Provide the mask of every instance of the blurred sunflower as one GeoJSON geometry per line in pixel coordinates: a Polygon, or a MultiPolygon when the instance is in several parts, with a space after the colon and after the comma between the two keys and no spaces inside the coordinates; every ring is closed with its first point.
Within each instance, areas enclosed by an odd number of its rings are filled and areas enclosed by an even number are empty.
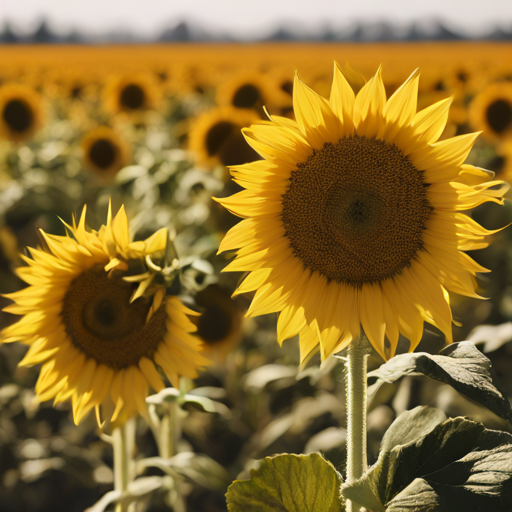
{"type": "Polygon", "coordinates": [[[415,72],[387,101],[380,69],[356,96],[339,67],[335,66],[332,88],[328,102],[295,77],[293,99],[296,122],[278,116],[244,130],[247,140],[266,160],[232,168],[233,179],[247,190],[218,201],[243,220],[228,232],[218,251],[237,250],[236,258],[224,270],[251,272],[238,288],[237,294],[257,290],[247,315],[251,316],[280,311],[277,329],[279,343],[299,333],[302,362],[319,348],[323,359],[347,346],[363,331],[384,360],[394,355],[401,332],[409,339],[411,352],[419,343],[425,321],[437,327],[452,341],[452,318],[448,290],[477,298],[475,273],[487,271],[461,251],[486,247],[485,236],[491,233],[460,212],[488,201],[502,204],[507,187],[502,181],[490,181],[492,173],[463,164],[478,134],[469,134],[436,143],[447,121],[450,99],[442,101],[416,113],[419,73],[415,72]]]}
{"type": "Polygon", "coordinates": [[[222,107],[213,109],[198,117],[194,122],[189,134],[189,149],[194,152],[198,164],[208,167],[220,164],[227,166],[242,164],[258,158],[258,154],[249,146],[241,133],[241,129],[249,126],[260,118],[251,110],[244,110],[231,107],[222,107]]]}
{"type": "Polygon", "coordinates": [[[203,342],[204,354],[208,357],[219,362],[224,362],[228,354],[234,351],[240,340],[241,336],[242,319],[240,311],[228,292],[216,284],[211,284],[195,295],[195,302],[202,310],[201,315],[193,318],[193,322],[197,325],[197,334],[203,342]]]}
{"type": "Polygon", "coordinates": [[[490,141],[502,141],[512,136],[512,83],[509,82],[493,83],[473,99],[470,105],[470,122],[475,129],[483,130],[483,136],[490,141]]]}
{"type": "Polygon", "coordinates": [[[0,137],[16,142],[28,141],[43,125],[43,109],[41,97],[35,90],[25,85],[11,83],[0,86],[0,137]]]}
{"type": "Polygon", "coordinates": [[[279,70],[272,73],[272,83],[277,91],[273,95],[275,99],[274,105],[278,107],[279,114],[284,116],[293,115],[292,101],[293,91],[293,72],[286,72],[279,70]]]}
{"type": "Polygon", "coordinates": [[[269,107],[275,103],[275,99],[272,88],[267,77],[260,73],[252,71],[253,72],[246,72],[236,75],[219,86],[217,94],[217,103],[221,106],[231,106],[240,109],[252,109],[258,112],[260,115],[263,114],[263,106],[269,107]]]}
{"type": "Polygon", "coordinates": [[[131,155],[130,148],[116,132],[107,126],[99,126],[86,134],[82,140],[81,144],[83,155],[83,165],[89,171],[107,180],[112,179],[120,169],[129,164],[131,155]]]}
{"type": "Polygon", "coordinates": [[[510,140],[500,145],[500,146],[494,156],[488,163],[487,165],[489,169],[496,173],[496,176],[506,181],[512,181],[512,140],[510,140]]]}
{"type": "Polygon", "coordinates": [[[178,388],[180,375],[194,378],[207,360],[200,354],[201,342],[189,333],[197,330],[187,316],[196,314],[185,307],[176,297],[166,296],[165,288],[151,269],[163,256],[168,238],[166,229],[162,229],[144,241],[130,242],[128,223],[123,207],[113,219],[109,208],[107,223],[97,231],[88,231],[85,226],[85,207],[78,225],[65,225],[72,236],[56,236],[40,232],[44,249],[30,249],[31,258],[22,256],[29,266],[17,269],[18,275],[30,286],[20,291],[6,296],[16,302],[4,310],[22,316],[19,322],[2,330],[3,343],[20,341],[31,346],[20,365],[43,364],[35,389],[41,402],[53,398],[56,404],[71,398],[75,423],[79,423],[90,410],[95,409],[99,425],[102,419],[121,422],[138,413],[146,413],[145,400],[150,386],[157,391],[165,387],[156,366],[160,366],[174,386],[178,388]],[[154,263],[147,267],[148,259],[154,263]]]}
{"type": "Polygon", "coordinates": [[[106,85],[104,91],[104,104],[108,110],[115,113],[119,112],[134,113],[156,108],[160,98],[160,90],[157,84],[154,76],[149,74],[140,73],[129,76],[113,76],[106,85]]]}

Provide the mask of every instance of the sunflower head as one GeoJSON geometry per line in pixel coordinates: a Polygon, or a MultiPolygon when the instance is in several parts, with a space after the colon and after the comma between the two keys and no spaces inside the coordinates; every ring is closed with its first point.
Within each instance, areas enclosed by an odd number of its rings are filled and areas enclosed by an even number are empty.
{"type": "Polygon", "coordinates": [[[114,76],[107,84],[104,91],[104,102],[107,109],[115,113],[122,112],[133,114],[147,110],[156,108],[160,99],[160,90],[153,75],[140,73],[130,76],[114,76]]]}
{"type": "Polygon", "coordinates": [[[36,393],[41,401],[53,398],[56,403],[71,399],[75,422],[79,423],[90,410],[95,409],[99,425],[104,420],[121,422],[138,413],[146,414],[145,401],[150,386],[158,392],[165,387],[159,368],[177,388],[180,374],[193,378],[207,361],[200,353],[202,343],[191,334],[197,329],[188,317],[195,314],[174,297],[165,294],[176,265],[165,266],[168,238],[167,229],[161,229],[144,241],[130,241],[127,219],[123,207],[113,219],[109,208],[107,223],[97,231],[85,229],[85,207],[78,224],[66,225],[68,236],[55,236],[40,231],[44,249],[30,249],[31,258],[23,257],[28,266],[18,269],[18,275],[30,286],[9,296],[15,303],[4,310],[22,316],[18,322],[2,331],[2,342],[22,341],[30,347],[20,366],[43,365],[36,386],[36,393]]]}
{"type": "Polygon", "coordinates": [[[400,333],[409,339],[411,351],[419,344],[425,321],[439,328],[452,341],[452,317],[448,291],[477,297],[475,273],[487,271],[462,251],[486,247],[488,231],[460,212],[490,200],[501,204],[507,187],[502,181],[493,181],[492,174],[464,163],[478,134],[469,134],[438,142],[447,122],[450,100],[443,100],[417,113],[418,74],[417,70],[387,99],[380,70],[355,94],[341,69],[336,65],[329,100],[324,99],[295,77],[292,97],[296,121],[276,116],[243,130],[248,142],[265,160],[231,168],[234,180],[246,190],[218,201],[243,220],[228,232],[219,250],[237,250],[236,257],[225,270],[250,272],[236,293],[256,291],[248,315],[280,312],[277,327],[279,343],[299,333],[302,361],[319,349],[323,359],[349,345],[363,331],[384,359],[394,356],[400,333]]]}
{"type": "Polygon", "coordinates": [[[470,106],[470,119],[472,126],[483,131],[483,136],[490,141],[497,142],[502,142],[510,139],[512,135],[512,83],[507,82],[491,84],[473,100],[470,106]]]}
{"type": "Polygon", "coordinates": [[[257,154],[246,142],[241,132],[242,128],[248,126],[259,119],[253,111],[236,109],[231,107],[223,107],[213,109],[198,117],[191,128],[189,136],[189,146],[199,164],[207,167],[211,167],[219,164],[227,166],[245,163],[258,158],[257,154]]]}
{"type": "Polygon", "coordinates": [[[233,352],[240,340],[241,334],[242,320],[240,310],[228,292],[224,288],[212,283],[195,295],[195,303],[201,310],[201,314],[193,319],[194,322],[197,326],[197,333],[204,345],[205,355],[220,362],[224,362],[229,353],[233,352]]]}
{"type": "Polygon", "coordinates": [[[87,133],[82,140],[83,165],[88,170],[105,180],[111,180],[117,173],[120,169],[129,164],[130,160],[130,148],[118,134],[110,128],[105,126],[100,126],[87,133]]]}
{"type": "Polygon", "coordinates": [[[220,106],[230,106],[239,109],[251,109],[256,111],[259,115],[263,115],[263,106],[272,106],[275,102],[276,96],[275,91],[268,77],[258,72],[244,72],[234,76],[218,87],[217,102],[220,106]]]}
{"type": "Polygon", "coordinates": [[[5,84],[0,87],[0,136],[14,142],[20,142],[29,140],[42,126],[43,122],[43,110],[41,98],[36,91],[27,86],[18,84],[5,84]]]}

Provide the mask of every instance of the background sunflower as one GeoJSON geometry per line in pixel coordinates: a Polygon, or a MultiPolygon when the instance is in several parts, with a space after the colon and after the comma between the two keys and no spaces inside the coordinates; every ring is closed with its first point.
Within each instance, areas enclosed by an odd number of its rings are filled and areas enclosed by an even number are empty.
{"type": "Polygon", "coordinates": [[[497,142],[510,140],[512,136],[512,84],[504,82],[492,84],[473,99],[470,108],[470,117],[472,125],[477,129],[482,130],[483,136],[491,141],[497,142]]]}
{"type": "Polygon", "coordinates": [[[84,167],[91,172],[95,173],[102,179],[106,180],[113,179],[119,170],[130,163],[130,149],[126,143],[115,131],[105,126],[100,126],[87,133],[82,140],[81,145],[83,153],[83,157],[84,167]]]}
{"type": "Polygon", "coordinates": [[[0,136],[9,140],[16,142],[25,141],[29,139],[42,127],[44,118],[42,99],[36,91],[26,85],[13,83],[8,83],[0,86],[0,136]]]}

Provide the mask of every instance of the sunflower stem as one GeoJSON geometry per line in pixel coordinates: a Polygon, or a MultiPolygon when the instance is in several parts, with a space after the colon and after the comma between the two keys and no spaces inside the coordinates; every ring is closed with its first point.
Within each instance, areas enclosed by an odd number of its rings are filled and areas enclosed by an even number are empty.
{"type": "MultiPolygon", "coordinates": [[[[177,445],[181,436],[180,413],[178,401],[173,401],[167,404],[165,411],[160,424],[160,441],[159,445],[160,451],[160,456],[165,459],[169,459],[177,454],[177,445]]],[[[174,478],[175,493],[169,492],[169,503],[175,512],[185,512],[186,508],[185,501],[180,492],[180,481],[174,478]]]]}
{"type": "MultiPolygon", "coordinates": [[[[349,346],[346,366],[347,370],[346,390],[347,410],[347,469],[346,482],[350,483],[360,478],[366,470],[367,466],[366,412],[367,404],[367,368],[368,346],[366,337],[363,333],[360,338],[353,341],[349,346]]],[[[358,512],[362,506],[347,499],[347,512],[358,512]]]]}
{"type": "Polygon", "coordinates": [[[160,433],[161,433],[160,448],[160,456],[165,459],[168,459],[177,454],[177,443],[181,435],[181,428],[179,422],[179,407],[178,402],[174,401],[166,405],[166,410],[161,420],[160,433]]]}
{"type": "MultiPolygon", "coordinates": [[[[133,452],[135,437],[135,421],[132,419],[125,422],[124,424],[113,429],[112,434],[112,440],[114,456],[114,489],[123,493],[127,491],[129,484],[132,479],[131,456],[133,452]]],[[[116,504],[115,512],[129,512],[131,507],[126,503],[122,501],[116,504]]]]}

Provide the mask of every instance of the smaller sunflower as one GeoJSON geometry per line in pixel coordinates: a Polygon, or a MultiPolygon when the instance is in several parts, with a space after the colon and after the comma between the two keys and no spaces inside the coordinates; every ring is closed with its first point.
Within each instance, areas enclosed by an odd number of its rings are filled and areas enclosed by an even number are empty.
{"type": "Polygon", "coordinates": [[[133,416],[146,413],[145,399],[150,387],[159,392],[165,386],[157,367],[161,368],[174,387],[179,387],[180,375],[195,379],[197,371],[209,362],[200,354],[201,342],[191,334],[196,328],[188,316],[197,314],[184,306],[177,297],[165,295],[171,268],[164,266],[168,235],[166,229],[161,229],[144,241],[130,242],[128,223],[123,207],[113,219],[110,207],[106,224],[97,231],[85,229],[85,207],[78,224],[66,225],[69,236],[54,236],[39,230],[45,249],[30,249],[31,258],[22,256],[29,266],[19,268],[16,273],[30,286],[6,296],[15,302],[3,310],[21,316],[21,320],[0,332],[3,343],[20,341],[30,347],[19,366],[43,365],[35,389],[39,400],[44,401],[54,398],[54,404],[71,399],[75,424],[79,423],[91,410],[95,408],[98,425],[103,425],[103,420],[121,423],[133,416]]]}
{"type": "Polygon", "coordinates": [[[500,145],[497,152],[492,159],[488,162],[487,167],[492,171],[496,173],[497,178],[508,182],[512,181],[512,139],[500,145]]]}
{"type": "Polygon", "coordinates": [[[21,142],[29,140],[43,125],[43,110],[41,96],[33,89],[24,85],[11,83],[0,86],[0,137],[16,142],[21,142]]]}
{"type": "Polygon", "coordinates": [[[477,96],[474,99],[470,105],[470,122],[475,129],[483,131],[482,136],[490,141],[496,142],[500,142],[512,136],[512,83],[506,82],[492,84],[477,96]]]}
{"type": "Polygon", "coordinates": [[[129,147],[121,137],[113,130],[106,126],[99,126],[86,134],[82,140],[83,164],[86,169],[91,172],[106,180],[112,179],[120,169],[129,164],[131,156],[131,152],[129,147]]]}
{"type": "Polygon", "coordinates": [[[257,72],[244,72],[233,77],[218,88],[217,101],[220,106],[229,106],[241,109],[253,109],[263,116],[263,106],[270,107],[275,103],[275,94],[267,76],[257,72]]]}
{"type": "Polygon", "coordinates": [[[155,109],[159,103],[160,97],[160,90],[153,75],[140,73],[132,76],[116,76],[112,77],[105,87],[104,94],[104,103],[106,108],[110,111],[116,113],[120,112],[131,113],[141,112],[147,110],[155,109]]]}
{"type": "Polygon", "coordinates": [[[195,297],[195,302],[202,310],[201,315],[193,318],[193,322],[197,325],[197,334],[204,344],[204,352],[206,356],[221,363],[225,361],[227,357],[236,347],[240,341],[242,329],[242,316],[236,304],[227,291],[218,285],[214,284],[207,286],[204,290],[200,291],[195,297]]]}
{"type": "Polygon", "coordinates": [[[272,84],[276,90],[273,94],[274,102],[274,110],[281,115],[285,116],[292,115],[293,117],[293,108],[292,104],[293,92],[293,83],[294,73],[292,72],[276,71],[272,73],[272,84]]]}
{"type": "Polygon", "coordinates": [[[221,164],[225,166],[242,164],[259,158],[258,154],[249,146],[241,132],[241,128],[248,127],[259,119],[256,113],[251,110],[243,110],[230,107],[213,108],[196,119],[190,131],[189,138],[189,149],[194,152],[198,164],[207,167],[211,167],[221,164]]]}

